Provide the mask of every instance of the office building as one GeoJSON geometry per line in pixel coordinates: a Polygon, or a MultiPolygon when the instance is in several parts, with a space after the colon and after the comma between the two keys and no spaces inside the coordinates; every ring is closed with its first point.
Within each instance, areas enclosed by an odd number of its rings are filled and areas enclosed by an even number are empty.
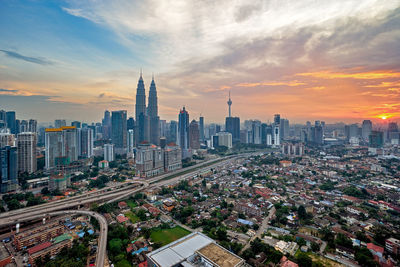
{"type": "Polygon", "coordinates": [[[240,140],[240,118],[238,117],[226,117],[225,122],[225,131],[230,133],[232,134],[233,142],[239,142],[240,140]]]}
{"type": "Polygon", "coordinates": [[[45,129],[45,163],[46,169],[50,169],[59,166],[65,166],[78,159],[77,131],[74,126],[64,126],[60,128],[49,128],[45,129]]]}
{"type": "Polygon", "coordinates": [[[86,128],[81,128],[77,129],[77,137],[78,153],[79,157],[84,158],[89,158],[93,156],[94,137],[94,133],[93,129],[85,127],[86,128]]]}
{"type": "Polygon", "coordinates": [[[28,123],[28,132],[38,133],[37,132],[37,121],[38,120],[30,119],[28,123]]]}
{"type": "Polygon", "coordinates": [[[294,143],[296,144],[290,143],[286,143],[282,144],[282,154],[289,156],[293,156],[300,157],[304,154],[304,144],[302,143],[294,143]]]}
{"type": "Polygon", "coordinates": [[[135,160],[136,158],[136,168],[137,174],[141,177],[152,177],[164,173],[164,157],[163,152],[161,148],[153,144],[146,143],[142,143],[137,146],[135,160]]]}
{"type": "Polygon", "coordinates": [[[287,119],[281,118],[280,123],[280,135],[281,139],[287,139],[289,136],[289,120],[287,119]]]}
{"type": "Polygon", "coordinates": [[[17,147],[5,146],[0,149],[0,182],[1,180],[0,189],[1,193],[4,193],[17,190],[18,184],[18,156],[17,147]]]}
{"type": "Polygon", "coordinates": [[[136,143],[137,144],[139,144],[145,141],[149,142],[150,140],[149,118],[148,118],[146,110],[146,98],[144,82],[142,77],[142,73],[140,73],[140,77],[138,81],[136,96],[135,115],[135,120],[136,124],[135,131],[136,139],[135,137],[136,143]]]}
{"type": "Polygon", "coordinates": [[[364,141],[368,141],[368,139],[372,131],[372,124],[371,120],[364,120],[362,124],[362,137],[364,141]]]}
{"type": "Polygon", "coordinates": [[[167,137],[168,133],[168,129],[166,120],[159,120],[159,134],[160,138],[165,137],[167,137]]]}
{"type": "Polygon", "coordinates": [[[274,125],[273,140],[273,145],[276,146],[280,146],[280,129],[279,125],[274,125]]]}
{"type": "Polygon", "coordinates": [[[173,120],[171,120],[169,124],[169,129],[167,137],[167,142],[169,143],[173,142],[174,143],[179,144],[178,137],[178,122],[173,120]]]}
{"type": "Polygon", "coordinates": [[[135,146],[134,139],[134,131],[133,129],[129,129],[127,135],[127,150],[128,148],[127,152],[129,156],[132,156],[134,151],[135,146]]]}
{"type": "Polygon", "coordinates": [[[18,173],[34,173],[37,169],[36,146],[37,146],[37,134],[30,132],[23,132],[18,134],[17,139],[18,162],[18,173]]]}
{"type": "Polygon", "coordinates": [[[7,111],[6,114],[6,123],[7,127],[10,131],[11,134],[17,134],[16,114],[15,112],[16,111],[7,111]]]}
{"type": "Polygon", "coordinates": [[[73,126],[77,128],[77,129],[81,128],[81,122],[79,121],[73,121],[72,123],[71,121],[71,126],[73,126]]]}
{"type": "Polygon", "coordinates": [[[150,85],[148,101],[147,114],[149,118],[149,123],[150,123],[149,127],[150,143],[157,145],[159,145],[159,139],[160,135],[159,131],[159,119],[160,121],[158,114],[158,102],[156,86],[155,84],[154,77],[152,77],[151,85],[150,85]]]}
{"type": "Polygon", "coordinates": [[[104,140],[108,140],[111,139],[111,116],[109,111],[107,109],[104,113],[104,118],[102,120],[102,136],[104,140]]]}
{"type": "Polygon", "coordinates": [[[4,147],[5,146],[16,146],[15,137],[15,135],[10,133],[0,133],[0,148],[4,147]]]}
{"type": "Polygon", "coordinates": [[[66,120],[62,119],[58,119],[56,120],[55,121],[55,128],[60,128],[66,126],[66,120]]]}
{"type": "Polygon", "coordinates": [[[178,138],[178,144],[181,148],[182,149],[183,157],[184,159],[186,157],[189,149],[189,115],[184,106],[183,108],[179,114],[178,133],[179,137],[178,138]]]}
{"type": "Polygon", "coordinates": [[[200,149],[200,136],[199,125],[197,121],[196,120],[192,120],[189,126],[189,147],[192,149],[200,149]]]}
{"type": "Polygon", "coordinates": [[[378,131],[372,131],[369,137],[369,146],[373,148],[379,148],[383,147],[384,142],[383,133],[384,132],[378,131]]]}
{"type": "Polygon", "coordinates": [[[200,138],[200,142],[204,142],[205,140],[204,124],[204,117],[200,116],[199,119],[199,124],[200,138]]]}
{"type": "Polygon", "coordinates": [[[232,148],[232,134],[227,132],[220,132],[218,133],[212,137],[212,147],[216,148],[216,147],[220,146],[224,146],[228,148],[228,149],[232,148]]]}
{"type": "Polygon", "coordinates": [[[133,117],[129,117],[127,121],[127,128],[128,132],[129,130],[133,130],[135,125],[135,122],[133,117]]]}
{"type": "Polygon", "coordinates": [[[388,142],[391,142],[392,139],[398,139],[398,136],[397,138],[399,131],[398,126],[396,122],[391,122],[388,124],[387,137],[388,142]]]}
{"type": "Polygon", "coordinates": [[[181,169],[182,167],[182,153],[180,147],[173,143],[169,143],[164,149],[164,168],[165,172],[176,171],[174,170],[181,169]]]}
{"type": "Polygon", "coordinates": [[[203,234],[198,232],[194,232],[171,243],[158,249],[146,254],[147,262],[147,266],[152,267],[188,266],[226,267],[243,267],[248,265],[244,262],[246,261],[228,250],[217,244],[214,240],[203,234]]]}
{"type": "Polygon", "coordinates": [[[114,161],[114,145],[112,144],[105,144],[104,147],[104,160],[109,162],[114,161]]]}
{"type": "Polygon", "coordinates": [[[127,143],[127,111],[125,110],[122,110],[118,111],[112,111],[111,121],[112,127],[111,126],[112,132],[111,140],[112,138],[112,144],[114,144],[115,152],[117,154],[122,154],[126,153],[127,143]]]}

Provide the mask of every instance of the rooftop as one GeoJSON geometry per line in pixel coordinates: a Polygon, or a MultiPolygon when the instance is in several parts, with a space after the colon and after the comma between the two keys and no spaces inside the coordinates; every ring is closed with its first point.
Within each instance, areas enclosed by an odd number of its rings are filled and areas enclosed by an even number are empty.
{"type": "Polygon", "coordinates": [[[215,243],[210,243],[210,244],[206,246],[199,250],[198,249],[198,253],[209,260],[214,263],[218,266],[225,267],[232,267],[237,266],[243,262],[244,260],[237,256],[231,253],[227,250],[219,246],[215,243]]]}

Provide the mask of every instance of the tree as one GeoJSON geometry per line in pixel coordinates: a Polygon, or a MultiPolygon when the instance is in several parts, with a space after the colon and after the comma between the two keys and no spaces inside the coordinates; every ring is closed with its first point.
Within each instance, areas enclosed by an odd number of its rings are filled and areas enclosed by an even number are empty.
{"type": "Polygon", "coordinates": [[[307,267],[312,266],[312,259],[306,254],[302,252],[300,252],[297,256],[297,263],[298,263],[300,267],[307,267]]]}
{"type": "Polygon", "coordinates": [[[144,209],[139,209],[138,213],[137,211],[137,216],[139,217],[141,221],[145,221],[147,219],[146,212],[144,209]]]}
{"type": "Polygon", "coordinates": [[[312,241],[311,246],[312,251],[317,252],[320,250],[320,247],[318,243],[314,242],[313,243],[312,241]]]}
{"type": "Polygon", "coordinates": [[[112,255],[118,255],[121,251],[123,246],[122,241],[121,239],[113,239],[109,241],[109,250],[112,255]]]}
{"type": "Polygon", "coordinates": [[[299,219],[306,219],[307,217],[307,213],[304,206],[302,205],[300,205],[298,209],[298,213],[299,219]]]}

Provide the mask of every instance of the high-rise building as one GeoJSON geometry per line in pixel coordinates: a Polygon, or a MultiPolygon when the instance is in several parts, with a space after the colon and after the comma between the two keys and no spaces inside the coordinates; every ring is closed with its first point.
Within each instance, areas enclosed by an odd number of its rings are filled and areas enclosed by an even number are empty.
{"type": "Polygon", "coordinates": [[[274,123],[275,125],[279,125],[281,121],[280,114],[275,114],[274,117],[274,123]]]}
{"type": "Polygon", "coordinates": [[[383,147],[384,142],[383,133],[384,132],[378,131],[372,131],[369,137],[369,146],[373,148],[379,148],[383,147]]]}
{"type": "Polygon", "coordinates": [[[105,144],[104,147],[104,160],[108,161],[109,162],[114,161],[114,145],[112,144],[105,144]]]}
{"type": "Polygon", "coordinates": [[[77,129],[77,139],[78,151],[79,157],[85,158],[89,158],[93,156],[94,133],[93,129],[85,127],[86,128],[81,128],[77,129]]]}
{"type": "Polygon", "coordinates": [[[81,122],[79,121],[73,121],[72,123],[71,121],[71,126],[73,126],[77,128],[77,129],[81,128],[81,122]]]}
{"type": "Polygon", "coordinates": [[[4,110],[0,110],[0,129],[8,127],[7,126],[7,120],[6,111],[4,110]]]}
{"type": "Polygon", "coordinates": [[[391,139],[393,139],[397,138],[399,131],[399,130],[398,126],[396,122],[390,122],[388,125],[387,135],[387,139],[390,143],[391,139]]]}
{"type": "Polygon", "coordinates": [[[22,132],[18,134],[17,139],[18,161],[18,172],[23,173],[34,173],[37,169],[36,146],[37,146],[37,134],[30,132],[22,132]]]}
{"type": "Polygon", "coordinates": [[[47,128],[45,131],[45,165],[46,169],[49,169],[60,166],[65,166],[74,161],[78,160],[78,154],[77,137],[76,128],[73,126],[64,126],[60,128],[47,128]]]}
{"type": "Polygon", "coordinates": [[[29,127],[28,125],[28,121],[26,120],[21,120],[20,122],[19,129],[18,133],[27,132],[29,131],[28,127],[29,127]]]}
{"type": "Polygon", "coordinates": [[[169,124],[169,128],[167,142],[169,143],[173,142],[171,143],[179,144],[178,137],[178,122],[173,120],[171,120],[169,124]]]}
{"type": "Polygon", "coordinates": [[[218,132],[212,139],[213,143],[212,145],[214,148],[220,146],[224,146],[228,148],[232,148],[232,134],[227,132],[218,132]]]}
{"type": "Polygon", "coordinates": [[[146,108],[146,99],[145,88],[142,76],[142,73],[140,73],[140,77],[138,82],[136,95],[135,116],[136,127],[135,131],[136,137],[136,143],[139,144],[145,141],[150,141],[150,137],[149,139],[150,134],[149,119],[147,115],[146,108]]]}
{"type": "Polygon", "coordinates": [[[371,134],[372,130],[372,124],[371,120],[364,120],[362,124],[362,138],[366,141],[368,141],[369,135],[371,134]]]}
{"type": "Polygon", "coordinates": [[[128,149],[127,153],[131,155],[133,155],[134,151],[135,144],[134,141],[134,131],[133,129],[129,129],[127,135],[127,147],[128,149]]]}
{"type": "Polygon", "coordinates": [[[289,120],[287,119],[281,118],[280,125],[280,135],[281,139],[285,139],[289,137],[289,120]]]}
{"type": "Polygon", "coordinates": [[[240,140],[240,118],[238,117],[226,117],[225,124],[225,131],[230,133],[232,134],[233,142],[239,142],[240,140]]]}
{"type": "Polygon", "coordinates": [[[164,149],[164,168],[165,172],[173,171],[182,168],[182,153],[180,147],[173,143],[167,145],[164,149]]]}
{"type": "Polygon", "coordinates": [[[0,189],[1,193],[5,193],[11,191],[16,191],[18,184],[18,156],[17,147],[7,146],[0,148],[0,189]]]}
{"type": "Polygon", "coordinates": [[[149,126],[150,143],[157,145],[159,144],[159,137],[160,139],[159,130],[159,126],[158,105],[158,101],[156,87],[155,82],[153,77],[150,85],[148,101],[147,114],[149,118],[150,125],[149,126]]]}
{"type": "Polygon", "coordinates": [[[15,135],[10,133],[0,133],[0,148],[7,146],[16,146],[15,137],[15,135]]]}
{"type": "Polygon", "coordinates": [[[109,111],[107,109],[104,113],[104,118],[102,120],[102,130],[103,138],[104,140],[108,140],[111,139],[111,116],[109,111]]]}
{"type": "Polygon", "coordinates": [[[163,152],[161,148],[155,145],[146,143],[147,144],[141,144],[137,146],[136,155],[136,169],[140,177],[150,177],[158,175],[164,173],[164,157],[163,152]]]}
{"type": "Polygon", "coordinates": [[[128,132],[129,130],[133,130],[135,125],[135,122],[133,117],[129,117],[129,119],[127,121],[127,128],[128,132]]]}
{"type": "Polygon", "coordinates": [[[280,129],[279,125],[274,125],[274,129],[272,130],[274,130],[273,137],[273,143],[275,146],[279,146],[280,144],[280,129]]]}
{"type": "Polygon", "coordinates": [[[15,134],[17,134],[16,116],[16,115],[15,111],[7,111],[6,114],[6,121],[7,127],[10,131],[10,133],[15,134]]]}
{"type": "Polygon", "coordinates": [[[199,149],[200,147],[200,136],[199,125],[197,121],[196,120],[192,120],[189,126],[189,147],[192,149],[199,149]]]}
{"type": "Polygon", "coordinates": [[[205,141],[204,130],[204,117],[202,116],[200,116],[199,121],[199,125],[200,137],[200,141],[203,142],[205,141]]]}
{"type": "Polygon", "coordinates": [[[112,125],[112,143],[114,144],[115,148],[115,153],[119,154],[123,154],[126,153],[127,141],[127,111],[125,110],[122,110],[118,111],[112,111],[111,123],[112,125]]]}
{"type": "Polygon", "coordinates": [[[189,148],[189,114],[186,110],[184,106],[183,108],[179,114],[178,133],[179,133],[178,144],[181,148],[183,155],[183,159],[186,156],[189,148]]]}
{"type": "Polygon", "coordinates": [[[159,120],[159,135],[161,139],[161,137],[165,137],[169,134],[167,134],[168,130],[167,128],[167,124],[166,120],[159,120]]]}
{"type": "Polygon", "coordinates": [[[66,126],[66,120],[62,119],[58,119],[56,120],[55,121],[55,128],[60,128],[66,126]]]}
{"type": "Polygon", "coordinates": [[[30,132],[37,133],[37,120],[31,119],[30,118],[28,125],[28,131],[30,132]]]}

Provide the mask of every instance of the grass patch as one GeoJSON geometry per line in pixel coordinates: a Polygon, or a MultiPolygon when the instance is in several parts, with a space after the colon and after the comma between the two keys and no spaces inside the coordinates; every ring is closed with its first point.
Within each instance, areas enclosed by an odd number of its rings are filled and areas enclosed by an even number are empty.
{"type": "Polygon", "coordinates": [[[175,227],[168,229],[164,229],[156,228],[152,229],[150,237],[153,242],[158,243],[164,246],[187,235],[191,232],[179,226],[175,226],[175,227]]]}
{"type": "Polygon", "coordinates": [[[129,218],[132,223],[136,223],[141,221],[140,219],[137,215],[130,211],[131,212],[128,212],[124,215],[129,218]]]}
{"type": "Polygon", "coordinates": [[[127,200],[126,202],[128,206],[132,209],[136,207],[137,207],[137,205],[136,201],[131,200],[127,200]]]}

